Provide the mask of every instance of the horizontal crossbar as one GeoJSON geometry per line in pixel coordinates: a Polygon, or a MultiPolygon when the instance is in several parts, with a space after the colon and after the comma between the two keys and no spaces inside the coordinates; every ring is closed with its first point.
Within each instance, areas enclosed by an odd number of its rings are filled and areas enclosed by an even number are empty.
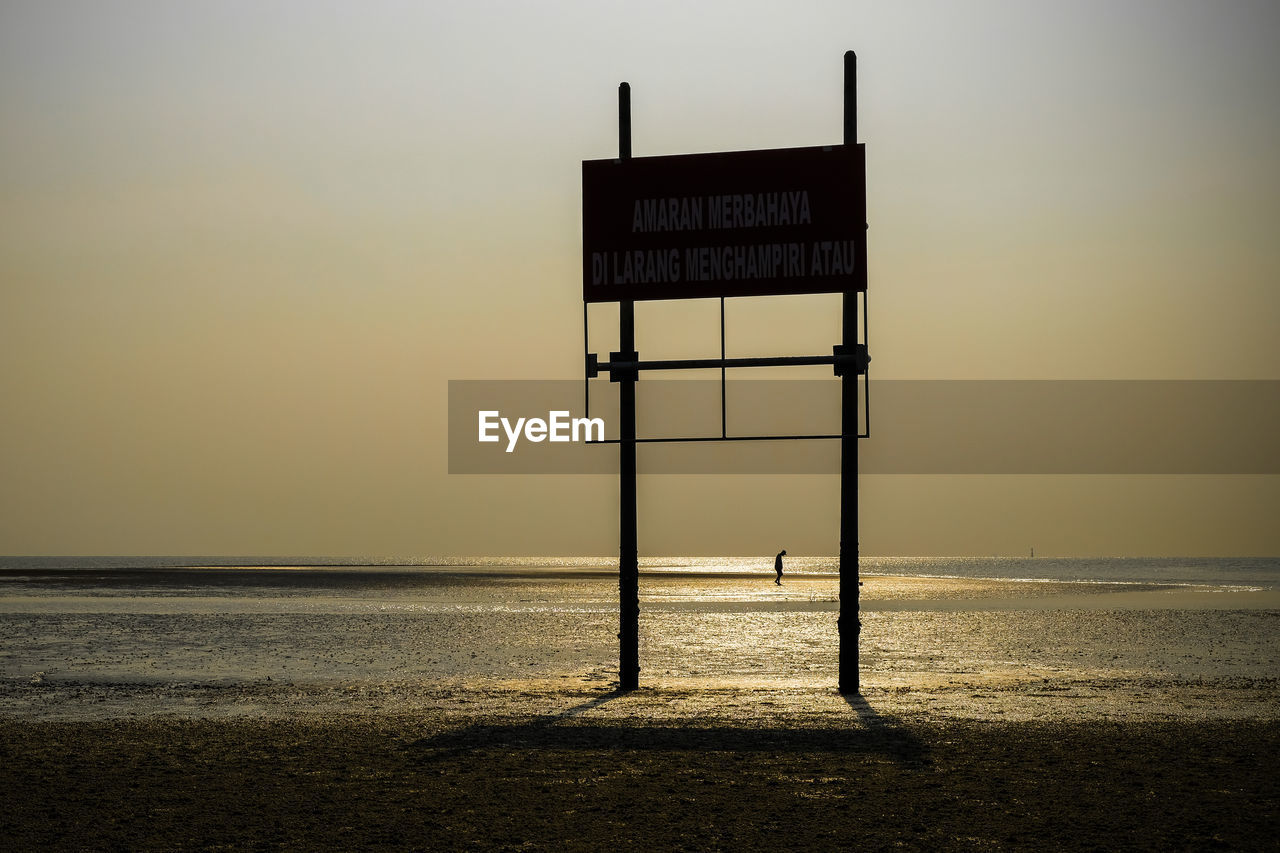
{"type": "Polygon", "coordinates": [[[815,365],[831,365],[835,363],[836,356],[831,355],[804,356],[692,359],[636,361],[612,361],[599,364],[599,370],[668,370],[691,369],[716,369],[720,368],[815,365]]]}
{"type": "MultiPolygon", "coordinates": [[[[776,435],[754,436],[659,437],[651,438],[637,438],[636,443],[668,443],[691,442],[758,441],[797,440],[825,440],[842,438],[842,434],[813,434],[809,435],[776,435]]],[[[588,440],[585,444],[619,444],[619,439],[588,440]]],[[[870,435],[858,434],[856,438],[868,438],[870,435]]]]}
{"type": "Polygon", "coordinates": [[[868,358],[865,345],[859,345],[850,352],[846,352],[844,347],[836,347],[832,355],[686,359],[649,360],[645,361],[636,359],[622,360],[622,353],[611,353],[611,361],[599,362],[597,354],[589,353],[587,357],[587,374],[590,379],[602,372],[607,372],[615,382],[619,377],[643,370],[721,369],[730,368],[835,365],[837,375],[844,374],[842,369],[852,365],[856,374],[865,374],[868,358]]]}

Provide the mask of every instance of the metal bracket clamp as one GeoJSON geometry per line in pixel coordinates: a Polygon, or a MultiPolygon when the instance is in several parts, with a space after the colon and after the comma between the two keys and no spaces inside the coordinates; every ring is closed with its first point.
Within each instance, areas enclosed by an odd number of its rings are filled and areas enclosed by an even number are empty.
{"type": "Polygon", "coordinates": [[[848,368],[853,367],[852,375],[866,375],[871,359],[866,344],[842,345],[833,346],[834,363],[833,367],[835,376],[843,376],[850,372],[848,368]]]}
{"type": "Polygon", "coordinates": [[[632,351],[628,352],[610,351],[610,365],[616,365],[622,362],[628,362],[634,366],[626,367],[609,367],[610,382],[620,382],[625,380],[638,381],[639,377],[639,370],[635,366],[639,361],[638,351],[632,351]]]}

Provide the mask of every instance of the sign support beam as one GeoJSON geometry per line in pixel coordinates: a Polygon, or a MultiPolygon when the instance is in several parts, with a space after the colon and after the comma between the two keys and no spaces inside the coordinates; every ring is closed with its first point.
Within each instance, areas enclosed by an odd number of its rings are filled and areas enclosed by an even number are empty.
{"type": "MultiPolygon", "coordinates": [[[[841,433],[839,576],[840,615],[837,622],[839,638],[839,662],[838,689],[841,694],[858,694],[860,689],[858,650],[860,630],[858,512],[858,374],[855,370],[841,375],[841,433]]],[[[856,54],[848,50],[844,55],[843,143],[847,146],[857,145],[856,54]]],[[[845,291],[842,298],[842,343],[845,348],[855,348],[857,341],[858,291],[845,291]]]]}
{"type": "MultiPolygon", "coordinates": [[[[637,689],[639,684],[638,624],[639,616],[638,578],[637,483],[635,397],[635,384],[638,374],[634,369],[611,374],[611,378],[620,382],[619,434],[620,508],[619,633],[619,690],[626,691],[637,689]]],[[[630,87],[626,81],[619,85],[619,159],[625,161],[631,159],[631,120],[630,87]]],[[[620,360],[639,361],[635,346],[634,325],[634,301],[621,301],[620,306],[620,360]]]]}
{"type": "Polygon", "coordinates": [[[837,368],[836,376],[848,372],[864,373],[869,358],[864,347],[860,345],[850,353],[837,346],[832,355],[812,356],[781,356],[708,359],[673,359],[642,361],[613,361],[599,362],[597,356],[589,353],[586,368],[588,378],[595,378],[601,371],[617,375],[642,370],[670,370],[719,368],[723,371],[727,368],[796,366],[833,365],[837,368]]]}

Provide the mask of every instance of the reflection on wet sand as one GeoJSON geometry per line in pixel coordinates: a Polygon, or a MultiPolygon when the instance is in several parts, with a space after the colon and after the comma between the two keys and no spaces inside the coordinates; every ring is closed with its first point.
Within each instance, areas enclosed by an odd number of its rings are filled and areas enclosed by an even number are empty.
{"type": "MultiPolygon", "coordinates": [[[[570,572],[375,572],[328,567],[318,572],[217,570],[210,585],[195,568],[127,577],[91,574],[13,585],[0,604],[0,713],[76,719],[172,713],[194,716],[390,712],[460,705],[513,713],[584,691],[607,691],[616,677],[616,580],[607,576],[570,572]]],[[[1008,719],[1128,715],[1273,716],[1280,634],[1273,625],[1280,608],[1276,589],[1202,584],[1036,581],[867,575],[863,591],[862,676],[865,700],[882,713],[1008,719]]],[[[770,574],[669,572],[648,573],[641,583],[641,662],[643,691],[576,713],[592,717],[616,708],[661,715],[661,706],[737,717],[805,707],[833,715],[849,708],[835,697],[837,581],[831,574],[789,574],[780,588],[770,574]]]]}

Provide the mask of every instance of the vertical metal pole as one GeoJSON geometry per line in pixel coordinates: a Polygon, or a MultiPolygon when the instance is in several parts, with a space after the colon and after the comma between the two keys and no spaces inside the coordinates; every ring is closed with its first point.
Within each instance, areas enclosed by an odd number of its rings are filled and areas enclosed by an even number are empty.
{"type": "MultiPolygon", "coordinates": [[[[838,622],[839,644],[839,691],[846,694],[859,692],[858,645],[860,632],[858,542],[858,457],[857,436],[860,431],[858,420],[858,372],[847,368],[841,375],[841,446],[839,580],[840,614],[838,622]]],[[[848,146],[857,144],[856,56],[852,50],[844,54],[844,98],[843,143],[848,146]]],[[[846,291],[842,297],[842,343],[851,350],[857,343],[858,291],[846,291]]]]}
{"type": "MultiPolygon", "coordinates": [[[[590,352],[589,339],[589,324],[588,305],[584,300],[583,307],[584,354],[583,352],[584,364],[590,352]]],[[[584,369],[584,418],[590,419],[590,378],[584,369]]]]}
{"type": "MultiPolygon", "coordinates": [[[[638,635],[639,602],[638,595],[637,472],[636,459],[635,383],[638,373],[620,376],[620,511],[619,630],[620,652],[619,687],[622,691],[638,688],[639,674],[638,635]]],[[[625,161],[631,158],[631,128],[630,85],[624,81],[619,87],[619,159],[625,161]]],[[[634,328],[634,301],[621,301],[620,306],[620,335],[619,348],[623,359],[636,360],[634,328]]]]}
{"type": "MultiPolygon", "coordinates": [[[[722,437],[727,437],[726,392],[726,369],[722,363],[721,370],[722,437]]],[[[720,358],[723,363],[726,357],[725,332],[725,298],[720,296],[720,327],[721,347],[720,358]]]]}
{"type": "MultiPolygon", "coordinates": [[[[863,402],[862,419],[866,426],[866,431],[862,433],[860,427],[860,437],[870,439],[869,392],[869,364],[863,372],[863,402]]],[[[870,344],[869,337],[869,308],[867,291],[862,291],[862,310],[863,332],[862,343],[869,349],[870,344]]]]}

